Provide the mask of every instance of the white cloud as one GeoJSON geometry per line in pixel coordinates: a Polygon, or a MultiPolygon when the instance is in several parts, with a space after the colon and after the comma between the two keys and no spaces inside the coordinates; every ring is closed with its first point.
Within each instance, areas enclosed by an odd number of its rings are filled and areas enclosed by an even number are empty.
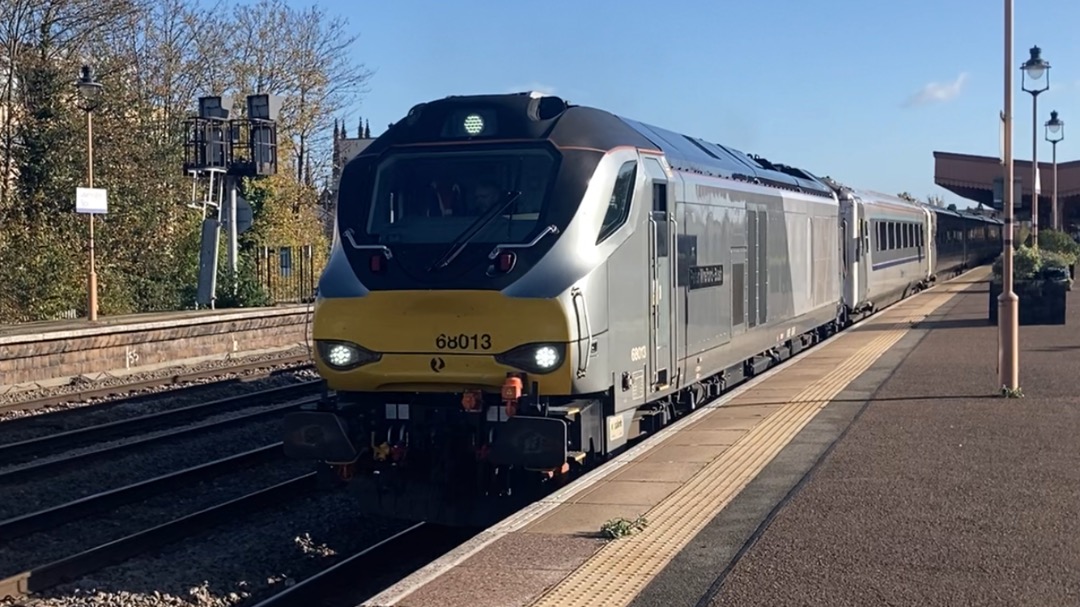
{"type": "Polygon", "coordinates": [[[556,95],[556,87],[535,82],[529,84],[518,86],[508,87],[505,92],[508,93],[515,93],[535,91],[547,95],[556,95]]]}
{"type": "Polygon", "coordinates": [[[927,84],[920,90],[909,98],[905,104],[905,107],[911,107],[934,103],[947,102],[957,97],[961,92],[968,78],[968,74],[963,71],[954,81],[946,83],[931,82],[927,84]]]}

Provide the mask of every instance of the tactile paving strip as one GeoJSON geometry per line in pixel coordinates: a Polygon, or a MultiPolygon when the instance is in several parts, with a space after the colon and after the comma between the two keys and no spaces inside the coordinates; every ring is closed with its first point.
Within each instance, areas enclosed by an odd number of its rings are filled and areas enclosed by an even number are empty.
{"type": "Polygon", "coordinates": [[[612,607],[628,604],[666,564],[726,506],[821,409],[905,335],[912,326],[925,318],[963,289],[966,284],[927,293],[884,312],[880,320],[867,323],[871,327],[879,323],[881,333],[859,349],[842,364],[800,392],[791,402],[772,414],[670,496],[645,514],[650,526],[637,535],[611,542],[532,605],[536,607],[589,607],[599,604],[612,607]]]}

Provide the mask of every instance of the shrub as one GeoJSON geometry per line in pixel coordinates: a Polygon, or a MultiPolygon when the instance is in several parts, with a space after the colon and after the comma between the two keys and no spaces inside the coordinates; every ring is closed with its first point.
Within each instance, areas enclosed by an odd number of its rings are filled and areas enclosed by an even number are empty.
{"type": "Polygon", "coordinates": [[[1043,251],[1041,255],[1041,263],[1040,270],[1055,269],[1062,269],[1067,271],[1069,266],[1075,262],[1075,257],[1071,257],[1067,254],[1053,251],[1043,251]]]}
{"type": "Polygon", "coordinates": [[[1040,250],[1021,245],[1014,254],[1014,279],[1019,280],[1032,279],[1040,269],[1042,260],[1040,250]]]}
{"type": "Polygon", "coordinates": [[[1077,243],[1071,236],[1064,232],[1052,230],[1041,230],[1039,234],[1039,241],[1040,249],[1044,252],[1050,252],[1058,254],[1065,260],[1066,266],[1075,264],[1080,256],[1080,243],[1077,243]]]}

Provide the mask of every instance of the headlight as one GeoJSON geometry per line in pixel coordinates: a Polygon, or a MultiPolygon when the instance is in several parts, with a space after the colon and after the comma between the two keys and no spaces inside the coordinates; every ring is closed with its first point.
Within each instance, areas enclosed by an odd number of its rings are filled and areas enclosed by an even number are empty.
{"type": "Polygon", "coordinates": [[[341,371],[348,370],[377,361],[381,358],[381,354],[371,352],[353,343],[342,341],[316,340],[316,347],[320,358],[329,366],[335,370],[341,371]]]}
{"type": "Polygon", "coordinates": [[[496,361],[502,364],[520,369],[527,372],[537,374],[546,374],[555,370],[564,362],[565,354],[565,344],[545,343],[541,344],[527,344],[495,356],[496,361]]]}

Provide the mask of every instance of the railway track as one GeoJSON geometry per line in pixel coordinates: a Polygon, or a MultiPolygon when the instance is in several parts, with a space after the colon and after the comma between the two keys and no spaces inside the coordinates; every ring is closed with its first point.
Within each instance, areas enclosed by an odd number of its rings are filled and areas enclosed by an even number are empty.
{"type": "Polygon", "coordinates": [[[8,596],[22,598],[125,560],[142,553],[157,549],[182,539],[198,535],[229,520],[290,501],[313,491],[317,487],[316,473],[311,472],[198,511],[68,556],[17,573],[0,580],[0,597],[8,596]]]}
{"type": "Polygon", "coordinates": [[[191,486],[200,481],[258,465],[283,460],[282,443],[278,442],[230,456],[155,477],[44,509],[0,521],[0,538],[9,541],[76,521],[104,511],[164,493],[182,487],[191,486]]]}
{"type": "MultiPolygon", "coordinates": [[[[224,479],[231,495],[273,482],[265,477],[270,469],[279,481],[290,469],[277,467],[284,458],[281,441],[246,451],[68,501],[50,507],[0,520],[0,538],[8,552],[9,566],[20,562],[9,560],[17,554],[38,554],[32,546],[43,540],[52,561],[0,578],[0,598],[8,595],[21,598],[154,549],[200,533],[230,519],[309,494],[317,487],[315,472],[310,472],[207,507],[222,496],[197,492],[201,502],[199,510],[115,539],[115,535],[101,541],[112,529],[157,523],[190,504],[178,504],[169,494],[176,492],[181,503],[197,484],[239,471],[240,487],[232,479],[224,479]],[[63,526],[97,515],[105,517],[105,527],[89,534],[97,545],[62,530],[63,526]],[[112,512],[127,505],[140,513],[133,520],[112,512]],[[263,466],[262,474],[252,480],[247,469],[263,466]],[[80,548],[58,559],[71,543],[80,548]],[[11,542],[22,539],[20,548],[11,542]],[[137,503],[147,501],[147,510],[137,503]]],[[[112,461],[118,455],[175,439],[260,421],[264,423],[319,398],[311,393],[321,385],[321,381],[309,381],[26,440],[0,446],[0,462],[6,463],[93,442],[119,438],[123,441],[40,461],[33,461],[0,471],[0,483],[10,494],[20,494],[19,482],[28,479],[40,484],[62,469],[75,468],[81,471],[86,464],[112,461]],[[248,407],[258,407],[256,411],[218,419],[208,419],[237,412],[248,407]],[[166,431],[144,437],[139,435],[164,426],[166,431]],[[202,423],[170,428],[182,423],[202,420],[202,423]]]]}
{"type": "MultiPolygon", "coordinates": [[[[127,395],[136,391],[179,385],[181,386],[158,394],[176,395],[206,388],[207,384],[184,385],[204,379],[253,371],[268,370],[246,378],[225,380],[227,382],[247,381],[267,377],[284,372],[310,368],[310,356],[305,354],[251,362],[233,366],[215,368],[103,387],[94,387],[90,384],[85,388],[74,391],[0,404],[0,413],[20,411],[33,411],[58,405],[120,396],[119,399],[78,408],[83,410],[93,407],[102,407],[111,405],[121,400],[127,400],[127,395]],[[293,369],[267,369],[284,365],[301,365],[293,369]]],[[[137,395],[133,398],[144,398],[148,395],[137,395]]]]}
{"type": "MultiPolygon", "coordinates": [[[[255,412],[191,425],[124,442],[117,443],[56,458],[14,466],[0,472],[0,486],[33,477],[39,477],[78,465],[82,465],[178,438],[241,425],[281,416],[284,413],[317,401],[319,397],[317,395],[274,405],[270,405],[255,412]]],[[[267,399],[266,391],[238,397],[244,399],[250,405],[253,398],[267,399]]],[[[18,457],[19,451],[15,450],[13,455],[9,452],[9,457],[18,457]]],[[[308,392],[312,390],[313,386],[307,386],[308,392]]],[[[11,448],[16,448],[20,444],[14,444],[11,448]]],[[[37,445],[31,445],[32,449],[37,449],[37,445]]]]}
{"type": "Polygon", "coordinates": [[[372,596],[393,581],[402,578],[460,544],[476,533],[476,530],[443,527],[424,523],[417,523],[358,552],[280,592],[258,602],[252,607],[290,607],[296,605],[318,605],[322,607],[351,607],[372,596]]]}
{"type": "MultiPolygon", "coordinates": [[[[148,432],[155,429],[199,418],[212,416],[267,404],[272,402],[297,398],[314,392],[322,382],[315,380],[221,399],[121,420],[0,445],[0,465],[22,462],[35,457],[62,449],[70,449],[96,442],[148,432]]],[[[230,423],[223,420],[220,424],[230,423]]]]}

